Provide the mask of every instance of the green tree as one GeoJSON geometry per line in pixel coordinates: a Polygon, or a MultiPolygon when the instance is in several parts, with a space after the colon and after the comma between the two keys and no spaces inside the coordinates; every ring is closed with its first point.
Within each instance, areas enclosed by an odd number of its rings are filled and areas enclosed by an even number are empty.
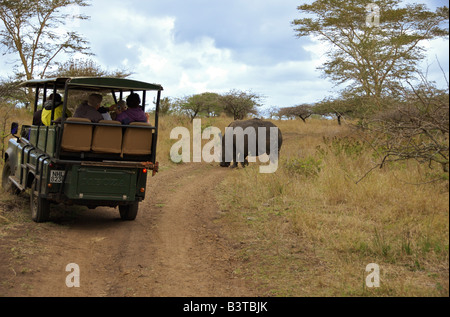
{"type": "Polygon", "coordinates": [[[278,116],[282,117],[285,116],[289,118],[298,117],[305,123],[306,123],[306,119],[310,117],[313,113],[313,109],[311,105],[306,104],[297,105],[297,106],[281,108],[278,113],[278,116]]]}
{"type": "Polygon", "coordinates": [[[241,120],[250,114],[256,115],[258,112],[257,107],[261,106],[260,101],[262,97],[256,93],[234,90],[229,91],[229,92],[222,95],[219,100],[222,105],[223,105],[225,113],[231,116],[233,116],[234,120],[241,120]]]}
{"type": "Polygon", "coordinates": [[[300,5],[298,9],[303,17],[292,22],[298,37],[313,36],[324,42],[330,48],[326,53],[328,60],[321,68],[326,76],[329,77],[339,85],[346,83],[353,94],[378,98],[393,91],[397,91],[400,81],[410,79],[417,70],[417,65],[424,57],[424,47],[420,45],[424,41],[448,35],[448,27],[441,27],[449,18],[448,7],[437,8],[435,12],[428,10],[424,4],[410,4],[400,7],[401,0],[317,0],[312,3],[300,5]],[[369,20],[372,16],[379,19],[369,20]],[[374,12],[366,11],[375,8],[374,12]]]}
{"type": "Polygon", "coordinates": [[[207,117],[212,117],[220,115],[224,110],[223,106],[220,102],[220,95],[216,93],[207,92],[200,95],[199,95],[197,99],[203,104],[203,111],[207,117]]]}
{"type": "Polygon", "coordinates": [[[179,106],[181,112],[186,114],[190,117],[191,121],[198,116],[204,116],[208,117],[217,115],[221,113],[223,109],[220,103],[220,96],[215,93],[205,92],[207,93],[198,94],[190,96],[183,98],[178,102],[179,106]]]}
{"type": "Polygon", "coordinates": [[[66,24],[70,21],[88,19],[88,17],[81,14],[74,14],[73,8],[88,6],[87,0],[44,0],[40,1],[34,0],[0,0],[0,42],[5,53],[10,53],[17,56],[23,72],[17,74],[23,76],[28,80],[36,78],[44,78],[49,67],[53,65],[56,57],[62,53],[70,54],[77,53],[89,54],[88,42],[76,32],[72,30],[63,31],[66,24]],[[64,13],[69,11],[73,13],[64,13]]]}
{"type": "Polygon", "coordinates": [[[312,110],[314,114],[325,116],[335,116],[337,119],[340,126],[343,118],[359,118],[361,119],[368,118],[375,114],[380,103],[385,110],[388,106],[398,101],[391,97],[386,96],[380,99],[376,102],[374,98],[362,95],[353,94],[345,92],[336,98],[327,98],[315,104],[312,110]]]}
{"type": "Polygon", "coordinates": [[[190,97],[186,97],[181,100],[180,105],[179,107],[182,113],[184,113],[189,116],[190,120],[193,121],[199,114],[202,110],[202,106],[204,106],[200,103],[197,103],[195,99],[195,95],[190,97]]]}
{"type": "Polygon", "coordinates": [[[325,99],[317,103],[313,108],[313,113],[324,116],[333,116],[337,118],[339,126],[342,124],[342,117],[352,117],[357,109],[361,107],[356,107],[354,102],[350,102],[350,100],[346,100],[342,98],[337,99],[325,99]]]}

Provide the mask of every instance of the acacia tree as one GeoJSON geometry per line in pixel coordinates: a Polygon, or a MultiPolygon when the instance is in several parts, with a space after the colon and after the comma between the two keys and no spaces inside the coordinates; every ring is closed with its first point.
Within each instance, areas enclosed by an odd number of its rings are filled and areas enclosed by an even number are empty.
{"type": "Polygon", "coordinates": [[[217,115],[221,113],[223,109],[219,102],[219,95],[215,93],[205,92],[206,93],[196,94],[191,96],[187,96],[183,98],[178,100],[178,107],[182,113],[188,114],[192,122],[198,115],[204,115],[208,117],[217,115]]]}
{"type": "Polygon", "coordinates": [[[27,80],[38,78],[44,78],[46,72],[55,61],[56,57],[62,53],[71,54],[76,53],[89,54],[88,42],[76,32],[72,30],[63,31],[67,22],[75,20],[85,20],[89,18],[81,14],[74,14],[72,7],[78,8],[88,6],[86,0],[4,0],[0,0],[0,40],[4,53],[10,53],[16,55],[23,71],[17,73],[18,77],[24,76],[27,80]],[[64,13],[69,11],[73,13],[64,13]]]}
{"type": "Polygon", "coordinates": [[[205,113],[207,117],[215,116],[220,115],[223,111],[224,110],[222,104],[220,104],[220,95],[216,93],[215,93],[208,92],[200,94],[202,102],[204,105],[203,110],[205,113]]]}
{"type": "Polygon", "coordinates": [[[278,113],[278,116],[282,117],[285,116],[289,118],[290,117],[298,117],[305,123],[306,123],[306,119],[310,117],[313,113],[313,109],[311,105],[305,104],[301,104],[303,105],[297,105],[297,106],[281,108],[278,113]]]}
{"type": "Polygon", "coordinates": [[[223,105],[225,112],[229,115],[233,116],[234,120],[240,120],[244,119],[247,115],[252,114],[258,114],[257,107],[261,106],[260,102],[261,96],[255,93],[235,90],[232,90],[220,96],[220,103],[223,105]]]}
{"type": "Polygon", "coordinates": [[[182,98],[178,100],[179,108],[182,113],[187,114],[190,118],[191,122],[198,116],[203,109],[203,103],[199,102],[197,102],[197,95],[192,95],[194,96],[189,96],[182,98]]]}
{"type": "MultiPolygon", "coordinates": [[[[314,105],[312,109],[314,114],[325,116],[333,116],[337,118],[339,126],[340,124],[341,126],[343,118],[366,118],[376,112],[376,103],[374,99],[366,96],[360,96],[352,94],[345,94],[345,93],[337,98],[326,98],[314,105]]],[[[383,105],[392,104],[392,98],[383,97],[385,98],[379,100],[383,105]]]]}
{"type": "Polygon", "coordinates": [[[409,79],[416,70],[418,64],[424,57],[424,48],[420,45],[424,41],[448,35],[448,28],[441,26],[449,17],[448,7],[437,8],[435,12],[429,11],[424,4],[409,4],[400,8],[401,0],[317,0],[310,4],[303,4],[297,8],[304,17],[297,19],[292,22],[298,37],[313,36],[324,42],[330,48],[326,53],[328,60],[321,68],[325,75],[339,84],[347,83],[354,94],[378,98],[397,89],[399,81],[409,79]],[[370,13],[365,9],[377,7],[378,20],[374,23],[366,23],[370,13]]]}

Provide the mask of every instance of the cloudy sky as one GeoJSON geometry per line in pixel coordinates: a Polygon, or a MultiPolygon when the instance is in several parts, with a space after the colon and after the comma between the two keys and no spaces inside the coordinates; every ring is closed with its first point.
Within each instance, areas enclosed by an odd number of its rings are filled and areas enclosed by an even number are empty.
{"type": "MultiPolygon", "coordinates": [[[[282,107],[318,101],[338,90],[327,80],[321,77],[321,72],[316,68],[324,62],[324,48],[318,43],[308,38],[296,39],[291,22],[300,15],[296,7],[305,2],[299,0],[92,0],[91,6],[83,8],[81,12],[91,17],[89,21],[70,25],[89,41],[96,62],[108,70],[125,69],[134,72],[130,78],[162,84],[165,89],[164,96],[179,97],[205,92],[223,93],[232,89],[249,90],[264,96],[263,102],[266,107],[274,106],[282,107]]],[[[429,56],[423,66],[430,65],[428,71],[431,79],[439,81],[442,87],[445,82],[436,61],[436,55],[448,75],[448,40],[428,42],[429,56]]],[[[429,7],[448,5],[448,0],[427,1],[429,7]]]]}
{"type": "Polygon", "coordinates": [[[264,96],[263,103],[267,106],[287,106],[320,99],[323,94],[332,89],[332,85],[320,78],[316,68],[320,63],[320,55],[316,55],[314,43],[306,39],[301,40],[297,39],[290,23],[297,15],[298,0],[188,0],[149,1],[127,0],[95,0],[92,7],[87,10],[91,18],[89,27],[82,26],[83,33],[91,42],[92,49],[101,65],[127,68],[136,73],[131,77],[161,83],[165,89],[164,96],[179,97],[208,91],[222,93],[232,89],[249,90],[264,96]],[[113,30],[105,36],[104,30],[109,27],[113,30]]]}

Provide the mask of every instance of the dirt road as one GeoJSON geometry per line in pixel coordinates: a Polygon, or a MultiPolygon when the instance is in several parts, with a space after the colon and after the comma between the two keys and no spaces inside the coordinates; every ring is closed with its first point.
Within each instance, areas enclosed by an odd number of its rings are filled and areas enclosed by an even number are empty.
{"type": "MultiPolygon", "coordinates": [[[[208,164],[186,164],[166,170],[149,179],[146,200],[140,204],[139,213],[135,221],[127,222],[120,221],[118,209],[106,208],[89,209],[77,207],[75,216],[65,213],[53,217],[51,222],[43,224],[30,222],[13,226],[0,240],[0,296],[148,296],[152,297],[169,296],[257,296],[252,287],[232,273],[239,264],[234,256],[235,251],[217,221],[220,211],[215,199],[214,191],[217,184],[221,181],[228,171],[208,164]],[[65,270],[69,263],[77,264],[80,271],[80,287],[66,287],[66,278],[71,272],[65,270]]],[[[57,212],[66,206],[51,206],[57,212]]]]}

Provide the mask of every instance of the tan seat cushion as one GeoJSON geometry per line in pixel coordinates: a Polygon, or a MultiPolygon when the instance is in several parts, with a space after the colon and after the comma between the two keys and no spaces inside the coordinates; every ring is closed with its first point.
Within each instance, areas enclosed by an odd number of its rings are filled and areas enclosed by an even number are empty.
{"type": "Polygon", "coordinates": [[[112,153],[117,154],[121,153],[122,141],[122,127],[120,122],[112,120],[102,120],[98,123],[112,125],[117,125],[115,126],[96,126],[94,130],[92,144],[92,151],[98,153],[112,153]]]}
{"type": "Polygon", "coordinates": [[[122,153],[132,155],[147,155],[151,154],[152,141],[153,129],[133,128],[133,126],[144,126],[151,127],[151,125],[147,123],[137,122],[132,122],[125,130],[122,148],[122,153]]]}
{"type": "MultiPolygon", "coordinates": [[[[78,152],[87,152],[91,150],[92,134],[92,125],[79,125],[75,124],[65,123],[64,126],[64,130],[62,140],[61,147],[63,151],[78,152]]],[[[73,118],[73,117],[66,120],[68,122],[82,122],[91,123],[90,119],[80,118],[73,118]]]]}

